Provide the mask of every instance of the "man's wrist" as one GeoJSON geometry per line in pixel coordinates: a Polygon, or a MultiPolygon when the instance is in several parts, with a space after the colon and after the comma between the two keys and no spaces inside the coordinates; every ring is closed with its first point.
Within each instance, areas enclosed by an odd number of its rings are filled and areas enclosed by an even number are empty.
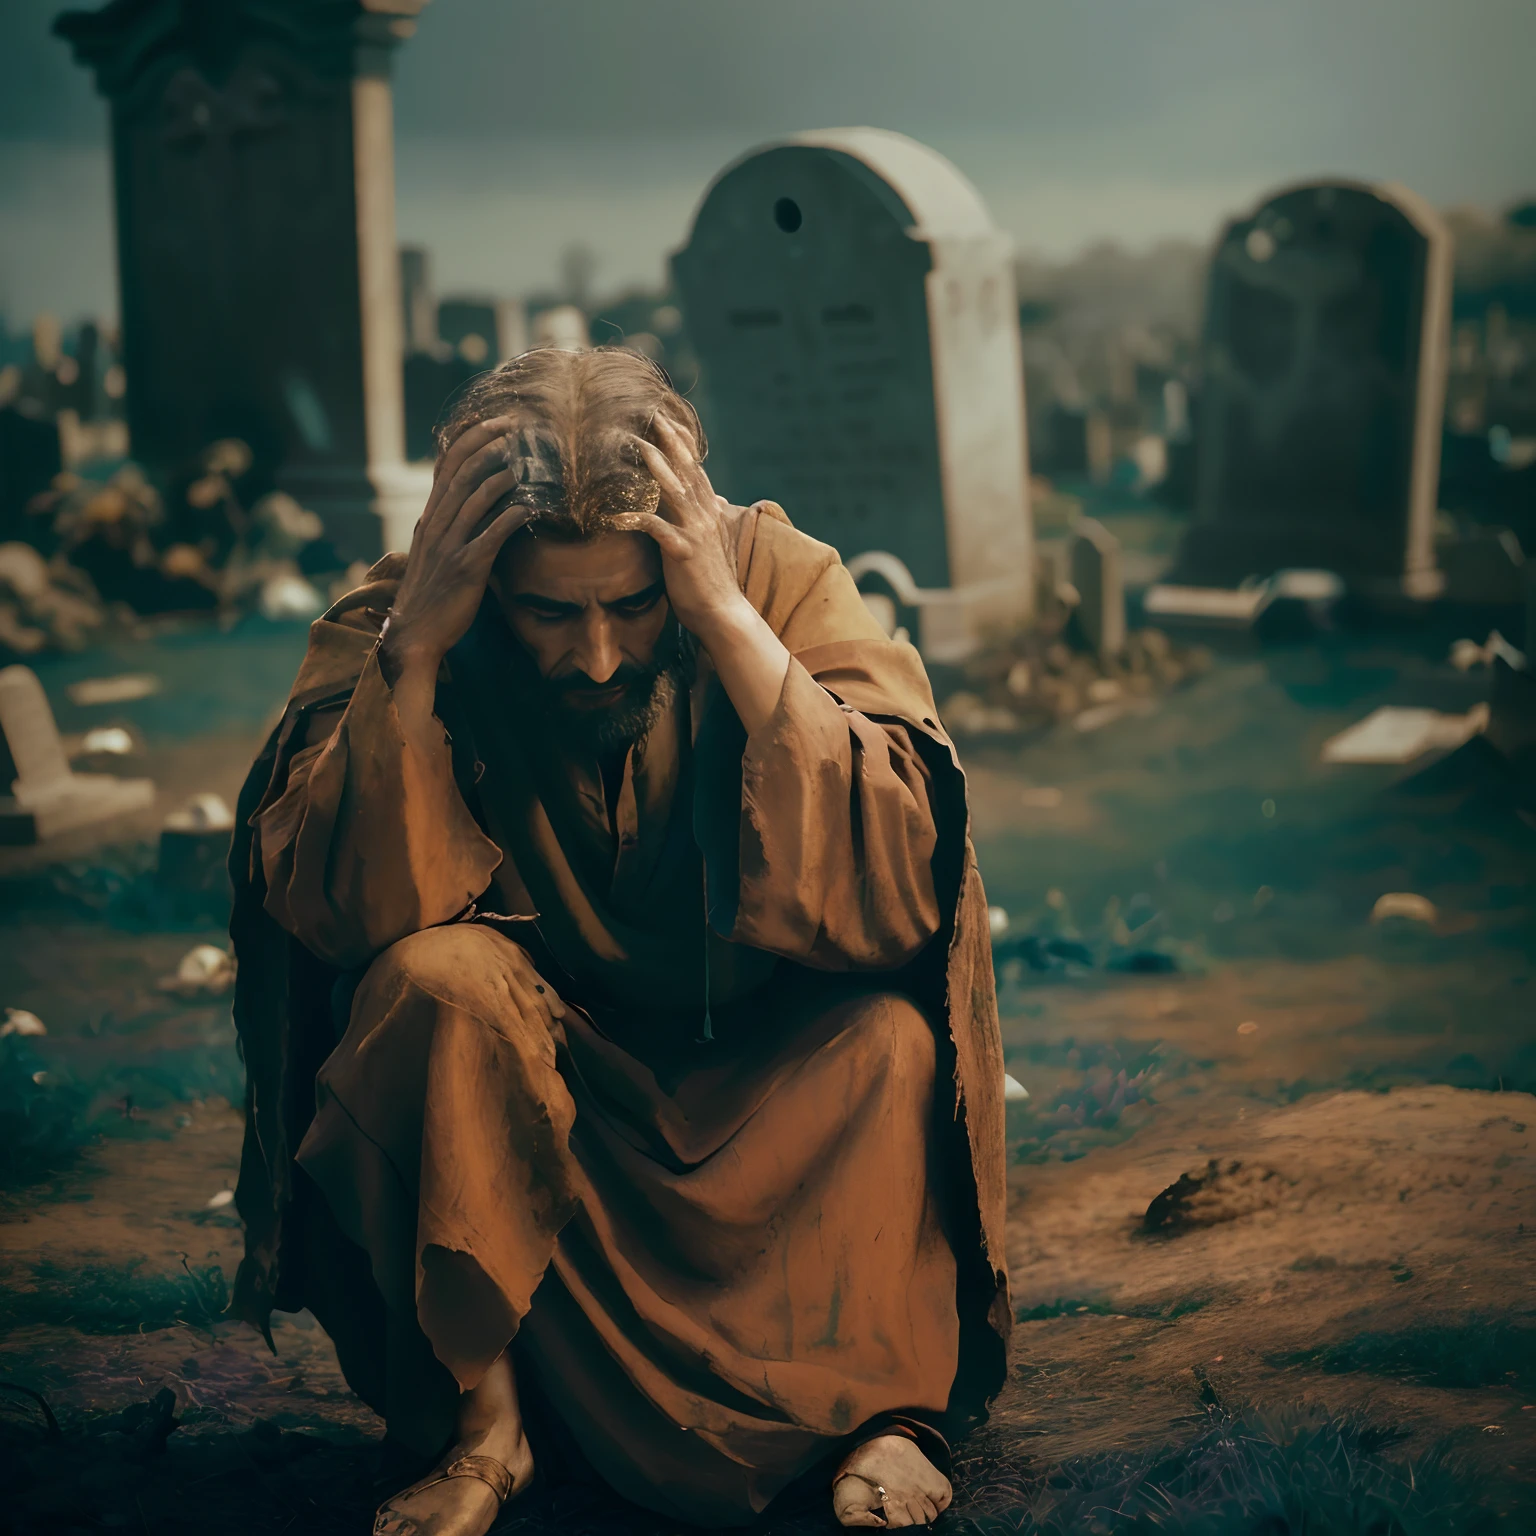
{"type": "Polygon", "coordinates": [[[392,616],[387,619],[379,642],[378,659],[381,672],[387,684],[393,689],[405,676],[426,674],[435,677],[442,658],[412,638],[410,634],[394,623],[392,616]]]}
{"type": "Polygon", "coordinates": [[[750,635],[763,621],[744,594],[739,592],[733,598],[711,610],[698,627],[688,626],[700,644],[709,652],[722,645],[728,645],[750,635]]]}

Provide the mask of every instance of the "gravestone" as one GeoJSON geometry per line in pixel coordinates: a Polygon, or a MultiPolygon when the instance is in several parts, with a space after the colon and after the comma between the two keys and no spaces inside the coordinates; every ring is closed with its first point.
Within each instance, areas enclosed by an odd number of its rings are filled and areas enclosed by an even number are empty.
{"type": "Polygon", "coordinates": [[[1075,617],[1084,640],[1097,656],[1108,659],[1117,656],[1124,650],[1126,635],[1122,551],[1119,539],[1095,519],[1079,517],[1072,526],[1070,557],[1071,582],[1080,597],[1075,617]]]}
{"type": "Polygon", "coordinates": [[[167,482],[216,438],[243,438],[283,490],[322,515],[330,540],[346,558],[373,558],[384,545],[380,526],[420,514],[400,506],[419,491],[414,477],[403,475],[402,306],[395,234],[390,56],[427,0],[218,0],[115,0],[96,12],[67,12],[54,24],[110,102],[123,348],[131,451],[156,481],[167,482]]]}
{"type": "Polygon", "coordinates": [[[120,779],[112,775],[72,773],[49,703],[37,675],[25,666],[13,665],[0,670],[0,732],[4,739],[7,795],[0,796],[0,844],[32,844],[71,829],[148,806],[154,800],[154,784],[146,779],[120,779]]]}
{"type": "Polygon", "coordinates": [[[753,151],[719,174],[698,206],[687,245],[672,258],[675,277],[700,370],[699,405],[711,443],[711,478],[732,501],[779,500],[797,526],[836,547],[847,561],[876,552],[898,560],[922,597],[919,641],[934,659],[956,658],[973,649],[986,629],[1027,619],[1033,603],[1033,563],[1019,329],[1010,241],[994,227],[975,189],[941,155],[902,135],[861,128],[803,133],[753,151]]]}
{"type": "Polygon", "coordinates": [[[1449,230],[1436,212],[1406,188],[1323,181],[1289,188],[1267,198],[1253,214],[1226,226],[1211,263],[1204,334],[1195,519],[1179,556],[1181,580],[1225,586],[1291,566],[1334,570],[1357,592],[1426,598],[1438,591],[1433,542],[1447,349],[1452,252],[1449,230]]]}

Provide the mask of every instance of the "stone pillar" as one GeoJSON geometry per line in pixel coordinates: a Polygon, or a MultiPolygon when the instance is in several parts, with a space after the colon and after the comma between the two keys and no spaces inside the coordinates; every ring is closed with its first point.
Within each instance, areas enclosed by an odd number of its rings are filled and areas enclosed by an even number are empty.
{"type": "Polygon", "coordinates": [[[55,24],[111,104],[121,312],[132,454],[155,479],[168,478],[215,437],[242,437],[281,487],[321,515],[331,539],[347,558],[375,556],[414,515],[415,478],[403,468],[402,327],[394,212],[390,58],[428,0],[114,0],[99,11],[65,13],[55,24]]]}

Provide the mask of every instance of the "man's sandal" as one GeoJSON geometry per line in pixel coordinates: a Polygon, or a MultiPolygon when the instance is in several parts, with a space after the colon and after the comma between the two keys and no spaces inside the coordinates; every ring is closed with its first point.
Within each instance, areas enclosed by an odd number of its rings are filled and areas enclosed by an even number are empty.
{"type": "Polygon", "coordinates": [[[511,1497],[514,1487],[513,1475],[503,1463],[492,1457],[476,1454],[466,1454],[456,1458],[441,1470],[397,1493],[377,1509],[374,1528],[375,1533],[381,1532],[394,1502],[453,1479],[467,1477],[478,1479],[488,1485],[496,1497],[499,1509],[511,1497]]]}

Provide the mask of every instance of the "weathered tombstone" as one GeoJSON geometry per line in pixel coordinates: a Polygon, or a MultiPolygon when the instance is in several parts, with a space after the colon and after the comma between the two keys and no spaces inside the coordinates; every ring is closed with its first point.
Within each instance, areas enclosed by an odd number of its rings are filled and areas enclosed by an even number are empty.
{"type": "Polygon", "coordinates": [[[31,844],[72,828],[148,806],[154,799],[154,784],[146,779],[124,779],[102,774],[72,773],[48,700],[35,673],[25,666],[13,665],[0,670],[0,728],[14,781],[6,784],[11,793],[0,798],[0,844],[31,844]]]}
{"type": "Polygon", "coordinates": [[[835,546],[846,560],[877,551],[899,560],[922,595],[920,644],[931,658],[957,657],[972,649],[987,628],[1024,620],[1033,605],[1032,547],[1018,313],[1009,242],[992,224],[976,190],[941,155],[901,135],[864,128],[803,133],[753,151],[720,174],[699,204],[687,245],[672,260],[700,373],[700,406],[712,446],[711,476],[731,500],[776,499],[801,529],[835,546]]]}
{"type": "Polygon", "coordinates": [[[1095,518],[1079,518],[1072,525],[1072,582],[1078,593],[1077,625],[1095,656],[1118,656],[1126,647],[1126,587],[1119,540],[1095,518]]]}
{"type": "Polygon", "coordinates": [[[1094,518],[1079,518],[1072,526],[1070,553],[1071,581],[1080,598],[1075,617],[1087,645],[1101,658],[1117,657],[1124,649],[1126,637],[1122,552],[1119,539],[1094,518]]]}
{"type": "Polygon", "coordinates": [[[178,0],[115,0],[98,11],[65,13],[55,24],[111,104],[123,349],[132,451],[155,479],[172,476],[213,439],[242,437],[274,471],[280,487],[323,516],[330,540],[347,557],[372,557],[382,548],[381,526],[415,520],[420,478],[398,473],[403,460],[400,271],[395,239],[390,56],[427,0],[231,0],[195,5],[178,0]]]}
{"type": "Polygon", "coordinates": [[[1291,187],[1266,199],[1253,215],[1230,223],[1217,243],[1210,270],[1204,338],[1195,519],[1179,557],[1182,580],[1227,585],[1289,567],[1333,569],[1357,591],[1425,598],[1438,591],[1433,542],[1447,348],[1452,252],[1448,227],[1422,199],[1400,187],[1328,182],[1291,187]]]}

